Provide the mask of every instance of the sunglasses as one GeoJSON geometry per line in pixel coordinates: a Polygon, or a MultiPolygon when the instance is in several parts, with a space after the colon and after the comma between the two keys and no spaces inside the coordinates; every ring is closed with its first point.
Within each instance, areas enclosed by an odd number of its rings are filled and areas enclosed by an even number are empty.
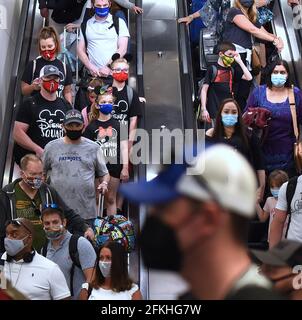
{"type": "Polygon", "coordinates": [[[60,212],[63,213],[64,213],[62,209],[63,208],[60,208],[58,204],[54,203],[47,203],[49,204],[44,204],[42,208],[42,212],[47,209],[55,209],[60,212]]]}
{"type": "Polygon", "coordinates": [[[13,225],[19,227],[23,226],[31,235],[32,232],[28,227],[17,218],[17,219],[10,220],[6,222],[5,227],[5,228],[10,225],[12,224],[13,225]]]}
{"type": "Polygon", "coordinates": [[[40,217],[41,216],[41,212],[39,208],[33,199],[32,201],[31,199],[31,204],[34,209],[35,216],[36,215],[40,217]]]}

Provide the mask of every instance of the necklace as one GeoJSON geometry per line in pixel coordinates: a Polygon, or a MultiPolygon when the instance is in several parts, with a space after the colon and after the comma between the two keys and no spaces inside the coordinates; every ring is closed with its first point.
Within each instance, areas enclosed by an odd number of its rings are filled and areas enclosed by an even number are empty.
{"type": "Polygon", "coordinates": [[[18,274],[17,278],[14,285],[13,286],[12,277],[11,269],[10,262],[8,266],[9,266],[10,277],[10,281],[12,285],[12,286],[16,288],[16,286],[18,282],[21,272],[22,267],[23,265],[23,263],[21,264],[18,274]]]}

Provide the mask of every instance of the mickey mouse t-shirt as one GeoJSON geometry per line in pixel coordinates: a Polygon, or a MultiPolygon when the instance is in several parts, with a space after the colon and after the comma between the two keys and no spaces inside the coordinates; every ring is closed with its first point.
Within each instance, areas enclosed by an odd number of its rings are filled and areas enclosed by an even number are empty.
{"type": "Polygon", "coordinates": [[[131,105],[129,107],[129,102],[127,92],[127,86],[125,85],[123,89],[120,91],[115,87],[113,87],[113,95],[116,99],[113,112],[112,114],[114,119],[119,121],[120,123],[124,125],[128,125],[129,119],[136,116],[139,117],[142,115],[141,106],[141,104],[139,100],[138,94],[133,90],[133,97],[131,105]]]}
{"type": "MultiPolygon", "coordinates": [[[[47,143],[58,138],[63,137],[64,133],[62,125],[66,112],[73,107],[68,102],[60,98],[53,101],[49,101],[43,98],[40,93],[33,97],[26,99],[20,106],[16,119],[18,121],[29,125],[27,133],[31,140],[42,148],[44,148],[47,143]]],[[[15,156],[17,163],[26,153],[32,153],[32,151],[24,149],[19,146],[15,147],[15,156]]]]}
{"type": "Polygon", "coordinates": [[[119,176],[122,166],[121,162],[120,147],[121,141],[127,140],[127,127],[111,117],[110,119],[106,121],[96,120],[92,121],[87,127],[83,135],[85,137],[99,144],[102,150],[104,157],[106,161],[106,165],[110,175],[115,176],[115,174],[119,176]]]}

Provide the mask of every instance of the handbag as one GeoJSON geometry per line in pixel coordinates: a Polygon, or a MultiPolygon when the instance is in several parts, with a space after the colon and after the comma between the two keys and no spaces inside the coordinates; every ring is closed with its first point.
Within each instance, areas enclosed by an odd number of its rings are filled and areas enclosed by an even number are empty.
{"type": "Polygon", "coordinates": [[[262,25],[264,25],[272,20],[274,16],[273,12],[267,7],[263,6],[265,7],[262,7],[258,8],[257,17],[257,21],[262,25]]]}
{"type": "Polygon", "coordinates": [[[292,118],[294,133],[296,140],[294,144],[294,158],[296,169],[299,174],[301,174],[302,170],[302,143],[299,139],[299,132],[297,118],[295,100],[294,92],[293,85],[288,94],[292,118]]]}
{"type": "MultiPolygon", "coordinates": [[[[242,118],[243,122],[248,128],[250,132],[254,132],[256,135],[260,140],[261,144],[263,144],[267,136],[269,127],[269,123],[271,119],[271,111],[265,108],[259,107],[259,105],[256,107],[250,107],[243,113],[242,118]]],[[[260,98],[260,90],[258,87],[258,103],[256,104],[259,104],[260,98]]]]}
{"type": "Polygon", "coordinates": [[[260,73],[261,69],[261,66],[260,55],[256,47],[253,47],[252,50],[251,64],[252,70],[253,75],[256,76],[260,73]]]}

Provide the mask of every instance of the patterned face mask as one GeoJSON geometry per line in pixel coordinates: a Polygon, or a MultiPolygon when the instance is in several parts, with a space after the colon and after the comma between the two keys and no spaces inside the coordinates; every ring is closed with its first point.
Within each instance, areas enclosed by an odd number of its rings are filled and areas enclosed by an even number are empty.
{"type": "Polygon", "coordinates": [[[229,57],[229,56],[224,55],[220,58],[222,58],[223,63],[226,67],[230,67],[234,62],[234,58],[233,57],[229,57]]]}

